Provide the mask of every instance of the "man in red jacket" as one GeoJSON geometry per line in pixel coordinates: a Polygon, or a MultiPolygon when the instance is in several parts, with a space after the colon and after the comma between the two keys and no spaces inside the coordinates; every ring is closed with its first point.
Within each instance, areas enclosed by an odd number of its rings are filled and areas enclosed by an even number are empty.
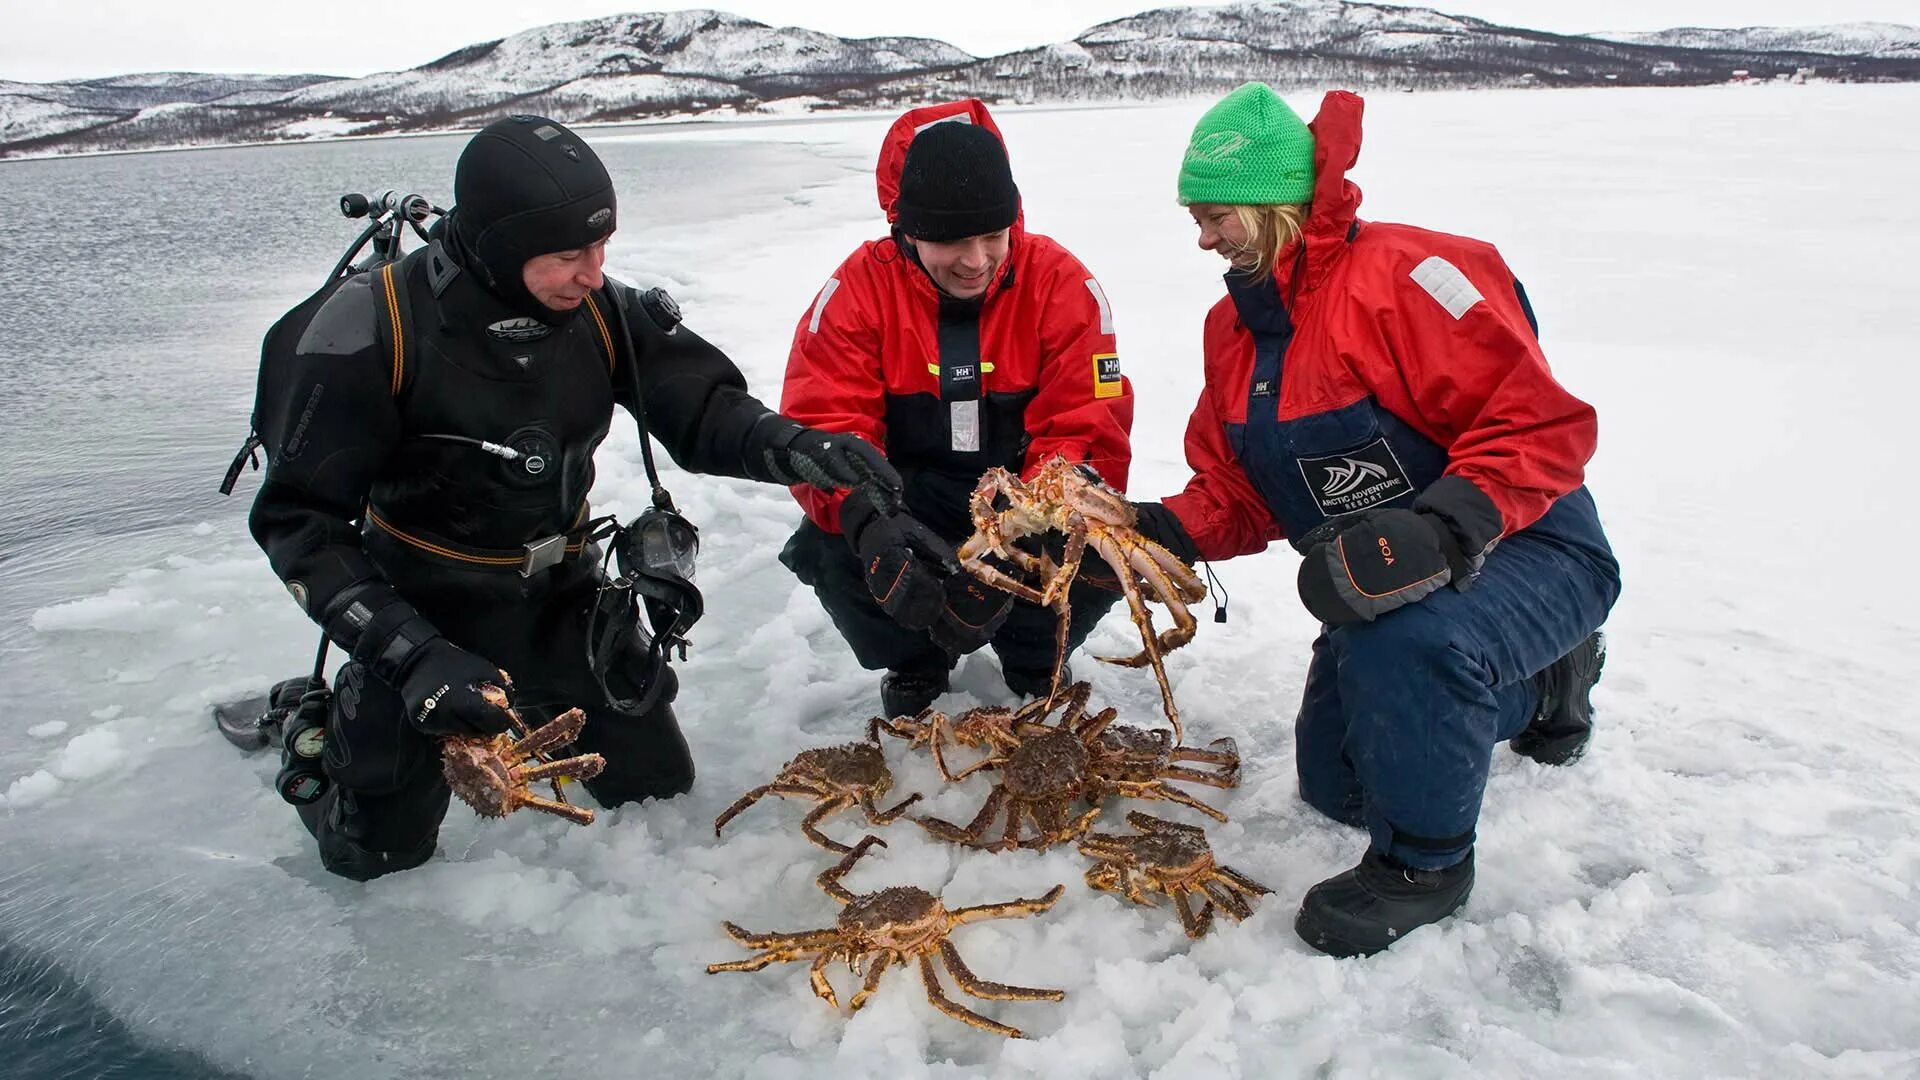
{"type": "MultiPolygon", "coordinates": [[[[1080,262],[1052,239],[1025,231],[1004,143],[983,104],[968,100],[912,110],[894,123],[883,145],[877,171],[878,198],[892,226],[890,236],[863,244],[840,265],[799,322],[790,353],[781,408],[786,415],[821,430],[854,433],[881,447],[906,484],[900,505],[879,505],[867,495],[821,497],[807,488],[794,488],[807,517],[782,553],[782,561],[815,591],[863,667],[886,670],[881,697],[889,715],[915,714],[945,691],[956,659],[991,641],[1009,688],[1028,696],[1046,692],[1055,650],[1054,615],[955,572],[950,545],[971,533],[968,498],[983,472],[996,465],[1027,476],[1055,455],[1090,466],[1117,489],[1126,484],[1133,402],[1129,383],[1120,373],[1111,312],[1103,290],[1080,262]]],[[[1068,647],[1077,648],[1118,595],[1075,584],[1068,647]]]]}

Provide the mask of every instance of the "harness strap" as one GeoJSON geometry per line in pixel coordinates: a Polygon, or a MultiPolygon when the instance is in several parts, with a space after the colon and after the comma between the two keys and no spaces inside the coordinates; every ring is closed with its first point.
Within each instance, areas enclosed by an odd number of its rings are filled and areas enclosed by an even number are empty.
{"type": "Polygon", "coordinates": [[[613,374],[615,367],[615,350],[612,336],[606,322],[591,292],[585,296],[586,305],[598,330],[607,359],[609,375],[613,374]]]}
{"type": "Polygon", "coordinates": [[[379,269],[391,330],[392,373],[391,380],[391,394],[397,398],[402,390],[405,366],[405,325],[407,320],[403,315],[401,302],[395,281],[394,268],[396,264],[389,262],[379,269]]]}

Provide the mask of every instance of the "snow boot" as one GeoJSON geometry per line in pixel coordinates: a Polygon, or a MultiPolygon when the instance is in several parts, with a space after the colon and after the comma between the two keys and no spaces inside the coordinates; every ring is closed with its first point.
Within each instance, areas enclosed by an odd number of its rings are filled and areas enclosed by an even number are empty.
{"type": "MultiPolygon", "coordinates": [[[[1023,699],[1046,697],[1052,687],[1052,670],[1028,671],[1003,668],[1003,677],[1008,689],[1023,699]]],[[[1072,684],[1073,677],[1070,665],[1062,665],[1060,684],[1063,688],[1072,684]]]]}
{"type": "Polygon", "coordinates": [[[1413,930],[1452,914],[1466,902],[1474,881],[1474,864],[1472,851],[1452,867],[1432,871],[1412,869],[1370,848],[1358,866],[1315,885],[1303,898],[1295,923],[1296,932],[1309,946],[1335,957],[1368,956],[1384,950],[1413,930]]]}
{"type": "Polygon", "coordinates": [[[949,689],[949,673],[945,670],[923,671],[889,670],[881,682],[881,694],[884,712],[890,718],[913,717],[930,707],[934,700],[949,689]]]}
{"type": "Polygon", "coordinates": [[[1510,741],[1511,750],[1546,765],[1555,766],[1571,763],[1584,752],[1592,731],[1592,707],[1589,694],[1600,677],[1606,657],[1605,637],[1598,630],[1565,655],[1532,678],[1541,701],[1529,726],[1510,741]]]}

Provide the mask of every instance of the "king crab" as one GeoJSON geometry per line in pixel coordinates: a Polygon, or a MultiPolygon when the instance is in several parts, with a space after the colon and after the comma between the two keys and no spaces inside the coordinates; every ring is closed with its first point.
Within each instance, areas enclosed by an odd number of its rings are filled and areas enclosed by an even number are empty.
{"type": "Polygon", "coordinates": [[[1187,606],[1204,598],[1207,590],[1193,571],[1174,554],[1136,531],[1137,512],[1122,494],[1104,484],[1092,470],[1056,456],[1044,463],[1031,481],[1023,481],[1002,467],[991,468],[982,475],[969,504],[976,531],[958,549],[959,562],[984,582],[1056,612],[1058,623],[1052,690],[1057,694],[1065,660],[1068,629],[1068,591],[1089,546],[1112,570],[1143,642],[1143,650],[1133,657],[1096,657],[1105,662],[1131,667],[1152,666],[1162,692],[1164,709],[1178,743],[1182,741],[1181,722],[1163,666],[1163,654],[1189,642],[1198,627],[1187,606]],[[1013,541],[1056,531],[1067,535],[1062,562],[1021,550],[1013,541]],[[1176,625],[1156,635],[1144,593],[1167,607],[1176,625]],[[1037,590],[986,561],[989,555],[1008,561],[1041,580],[1037,590]],[[1004,495],[1008,507],[996,511],[995,500],[1004,495]]]}
{"type": "Polygon", "coordinates": [[[1079,797],[1096,804],[1108,794],[1180,803],[1222,822],[1227,816],[1166,782],[1176,780],[1223,788],[1237,787],[1240,762],[1233,739],[1217,739],[1206,750],[1175,745],[1169,732],[1113,723],[1117,711],[1110,707],[1089,716],[1086,711],[1091,685],[1083,680],[1063,689],[1052,702],[1038,697],[1015,709],[988,707],[973,709],[952,720],[930,710],[913,719],[875,720],[869,728],[929,746],[942,777],[956,783],[977,772],[997,768],[1002,776],[972,823],[962,827],[933,817],[915,819],[938,837],[975,846],[1044,847],[1075,837],[1091,824],[1097,810],[1068,821],[1072,803],[1079,797]],[[944,759],[947,742],[985,750],[987,755],[956,772],[944,759]],[[983,845],[980,838],[1010,803],[1006,830],[998,844],[983,845]],[[1023,815],[1032,819],[1041,832],[1035,840],[1020,839],[1023,815]],[[1219,767],[1211,770],[1175,763],[1196,763],[1219,767]],[[1055,724],[1045,722],[1055,709],[1061,714],[1055,724]]]}
{"type": "Polygon", "coordinates": [[[1270,889],[1215,861],[1203,830],[1197,827],[1173,822],[1136,811],[1126,817],[1137,833],[1130,835],[1090,834],[1078,845],[1081,852],[1097,859],[1097,865],[1087,871],[1084,879],[1091,888],[1122,893],[1137,905],[1156,906],[1150,892],[1172,896],[1186,935],[1197,940],[1209,930],[1216,906],[1237,922],[1253,914],[1246,897],[1270,894],[1270,889]],[[1199,896],[1202,905],[1197,912],[1190,906],[1189,897],[1199,896]]]}
{"type": "Polygon", "coordinates": [[[524,806],[566,818],[580,825],[592,824],[594,811],[568,803],[560,785],[561,778],[592,779],[606,767],[602,755],[593,753],[558,759],[549,756],[552,749],[575,741],[587,721],[582,709],[573,708],[532,731],[511,705],[503,689],[488,684],[479,689],[484,699],[507,714],[515,733],[481,737],[449,736],[441,739],[443,774],[453,793],[484,817],[503,817],[524,806]],[[530,784],[550,779],[554,796],[551,800],[531,793],[530,784]]]}
{"type": "Polygon", "coordinates": [[[867,741],[805,750],[788,762],[771,782],[747,792],[715,819],[716,837],[731,819],[766,795],[796,796],[813,800],[819,804],[802,820],[802,831],[814,844],[842,854],[852,849],[823,835],[816,827],[825,817],[857,805],[863,809],[870,824],[887,825],[922,797],[916,793],[887,811],[878,810],[874,803],[891,789],[893,781],[876,736],[867,741]]]}
{"type": "Polygon", "coordinates": [[[1098,804],[1108,795],[1177,802],[1225,822],[1226,815],[1167,783],[1170,778],[1229,788],[1237,783],[1238,758],[1231,740],[1217,740],[1209,751],[1172,746],[1168,733],[1112,724],[1117,711],[1109,707],[1089,717],[1085,712],[1091,684],[1079,681],[1061,692],[1054,703],[1038,698],[1017,710],[987,708],[972,710],[953,722],[936,713],[928,720],[882,722],[881,730],[915,741],[924,734],[943,777],[953,783],[985,769],[997,769],[1000,778],[974,819],[964,827],[933,817],[916,818],[930,833],[953,842],[1003,850],[1019,847],[1044,848],[1081,835],[1098,815],[1098,804]],[[956,773],[948,766],[942,746],[947,741],[985,747],[987,755],[956,773]],[[982,840],[1005,809],[1005,830],[997,843],[982,840]],[[1217,773],[1171,764],[1175,759],[1221,765],[1217,773]],[[1083,799],[1094,808],[1071,818],[1075,802],[1083,799]],[[1027,819],[1039,830],[1033,839],[1021,838],[1027,819]],[[1061,710],[1057,724],[1045,722],[1054,707],[1061,710]]]}
{"type": "Polygon", "coordinates": [[[745,947],[764,951],[748,959],[708,965],[708,973],[758,970],[774,963],[812,958],[810,981],[815,994],[837,1009],[838,1000],[824,973],[833,960],[844,958],[857,977],[865,967],[863,986],[849,1001],[849,1011],[858,1011],[875,991],[882,976],[894,964],[917,963],[928,1000],[943,1013],[979,1029],[1014,1038],[1025,1037],[1019,1029],[988,1019],[946,997],[935,972],[935,955],[960,987],[976,999],[1060,1001],[1063,990],[1026,988],[985,981],[974,975],[947,936],[957,926],[986,919],[1021,917],[1048,910],[1063,895],[1064,887],[1057,884],[1042,897],[949,910],[939,897],[913,886],[897,886],[857,895],[840,884],[840,880],[872,846],[886,846],[878,837],[867,836],[817,879],[819,886],[845,906],[835,927],[786,933],[754,933],[727,921],[722,924],[728,935],[745,947]]]}

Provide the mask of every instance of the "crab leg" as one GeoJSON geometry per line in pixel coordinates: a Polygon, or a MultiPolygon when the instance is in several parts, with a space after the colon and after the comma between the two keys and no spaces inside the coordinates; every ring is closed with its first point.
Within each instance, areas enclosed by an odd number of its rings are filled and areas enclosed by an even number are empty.
{"type": "Polygon", "coordinates": [[[824,793],[816,789],[789,783],[775,782],[760,786],[745,793],[721,814],[715,821],[715,835],[718,836],[725,825],[735,817],[767,794],[798,795],[816,798],[821,797],[824,793]]]}
{"type": "Polygon", "coordinates": [[[886,825],[896,820],[905,809],[921,800],[923,796],[919,793],[914,793],[900,803],[890,809],[883,811],[876,810],[870,794],[863,798],[861,804],[870,823],[877,825],[886,825]]]}
{"type": "Polygon", "coordinates": [[[1062,562],[1046,585],[1045,594],[1046,602],[1050,605],[1054,599],[1064,596],[1079,572],[1088,539],[1088,526],[1084,520],[1073,521],[1068,533],[1062,562]]]}
{"type": "Polygon", "coordinates": [[[1215,869],[1231,885],[1250,894],[1257,895],[1267,895],[1272,893],[1270,889],[1230,868],[1224,866],[1220,866],[1215,869]]]}
{"type": "Polygon", "coordinates": [[[1176,766],[1165,766],[1160,771],[1160,777],[1164,779],[1176,779],[1221,788],[1232,788],[1238,786],[1237,769],[1218,773],[1213,773],[1176,766]]]}
{"type": "Polygon", "coordinates": [[[825,969],[834,956],[833,951],[823,951],[817,957],[811,966],[809,975],[810,983],[814,993],[836,1009],[840,1006],[836,995],[825,975],[825,969]]]}
{"type": "Polygon", "coordinates": [[[969,766],[957,774],[951,772],[945,762],[940,740],[936,738],[932,743],[933,755],[937,768],[944,778],[950,782],[957,782],[976,772],[999,765],[1006,759],[1002,756],[992,753],[969,766]]]}
{"type": "Polygon", "coordinates": [[[984,583],[1040,606],[1048,606],[1041,592],[1013,578],[1004,572],[977,557],[964,554],[967,549],[963,546],[960,560],[964,568],[984,583]]]}
{"type": "Polygon", "coordinates": [[[836,864],[820,874],[816,880],[817,884],[830,895],[844,903],[851,903],[857,896],[840,884],[840,880],[872,846],[886,847],[885,841],[876,836],[868,835],[861,840],[836,864]]]}
{"type": "Polygon", "coordinates": [[[949,1016],[977,1028],[1012,1038],[1025,1038],[1024,1034],[1017,1029],[988,1019],[954,1002],[945,995],[938,981],[930,954],[923,953],[919,957],[919,965],[925,990],[930,1003],[949,1016]]]}
{"type": "Polygon", "coordinates": [[[593,810],[527,793],[515,793],[515,800],[521,805],[562,817],[581,825],[591,824],[596,818],[593,810]]]}
{"type": "Polygon", "coordinates": [[[927,816],[920,816],[912,818],[934,835],[950,842],[980,847],[979,839],[999,813],[1007,798],[1005,786],[995,785],[975,818],[964,828],[944,820],[927,816]]]}
{"type": "Polygon", "coordinates": [[[1224,884],[1213,880],[1202,880],[1198,887],[1216,904],[1231,917],[1238,922],[1252,916],[1252,908],[1243,897],[1224,884]]]}
{"type": "Polygon", "coordinates": [[[891,949],[880,951],[877,959],[867,973],[862,987],[849,1001],[849,1012],[856,1012],[862,1007],[875,991],[882,976],[893,962],[897,954],[891,949]]]}
{"type": "Polygon", "coordinates": [[[1114,786],[1123,796],[1145,799],[1163,799],[1196,809],[1220,822],[1229,821],[1227,815],[1181,791],[1156,780],[1147,782],[1115,781],[1114,786]]]}
{"type": "Polygon", "coordinates": [[[832,929],[823,929],[793,932],[780,932],[760,933],[746,930],[728,921],[722,921],[723,930],[736,942],[749,948],[769,949],[797,948],[802,950],[827,946],[838,939],[838,932],[832,929]]]}
{"type": "Polygon", "coordinates": [[[1040,898],[1034,899],[1022,898],[1000,903],[981,905],[950,911],[949,917],[954,926],[995,918],[1022,917],[1047,911],[1058,901],[1065,891],[1064,885],[1056,885],[1040,898]]]}
{"type": "MultiPolygon", "coordinates": [[[[1144,647],[1141,655],[1131,658],[1095,657],[1100,661],[1130,667],[1139,667],[1143,656],[1151,665],[1162,692],[1164,710],[1173,728],[1176,744],[1184,741],[1178,711],[1165,672],[1157,639],[1154,634],[1150,615],[1136,583],[1127,575],[1121,581],[1123,594],[1127,600],[1133,621],[1142,636],[1144,647]]],[[[1108,556],[1108,546],[1096,539],[1097,548],[1104,557],[1108,556]]]]}
{"type": "Polygon", "coordinates": [[[744,960],[711,964],[706,968],[708,974],[733,971],[756,971],[774,963],[791,961],[803,957],[808,950],[801,947],[772,950],[744,960]]]}
{"type": "Polygon", "coordinates": [[[984,980],[974,974],[950,940],[942,938],[939,943],[940,954],[948,971],[960,987],[973,997],[990,1000],[1057,1001],[1064,999],[1065,990],[1021,987],[984,980]]]}
{"type": "Polygon", "coordinates": [[[1205,935],[1211,924],[1214,906],[1211,902],[1205,903],[1197,915],[1192,909],[1189,902],[1187,889],[1170,890],[1186,934],[1191,938],[1198,939],[1205,935]]]}
{"type": "Polygon", "coordinates": [[[516,767],[513,771],[524,781],[530,783],[549,778],[567,777],[584,780],[598,776],[605,768],[605,759],[601,754],[593,753],[552,761],[544,761],[530,767],[516,767]]]}
{"type": "Polygon", "coordinates": [[[1237,767],[1240,763],[1236,742],[1230,737],[1221,737],[1212,741],[1206,750],[1183,746],[1173,748],[1170,754],[1170,760],[1198,761],[1204,763],[1229,764],[1237,767]]]}
{"type": "Polygon", "coordinates": [[[801,831],[814,843],[826,849],[840,853],[845,853],[853,849],[848,846],[835,841],[818,831],[817,825],[828,816],[854,805],[853,799],[844,795],[822,801],[801,822],[801,831]]]}
{"type": "Polygon", "coordinates": [[[584,712],[574,707],[515,742],[515,749],[528,756],[539,755],[552,748],[574,742],[585,725],[586,719],[584,712]]]}

